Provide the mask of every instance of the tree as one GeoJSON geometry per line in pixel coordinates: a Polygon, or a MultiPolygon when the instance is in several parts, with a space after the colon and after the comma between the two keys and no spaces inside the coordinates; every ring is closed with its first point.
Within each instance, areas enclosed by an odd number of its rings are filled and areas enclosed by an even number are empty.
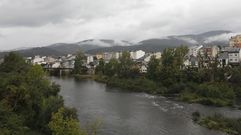
{"type": "Polygon", "coordinates": [[[181,47],[173,48],[169,48],[164,50],[162,55],[161,62],[161,66],[160,77],[162,82],[167,86],[169,86],[178,82],[179,82],[183,81],[184,77],[183,70],[183,65],[184,59],[188,51],[187,47],[183,46],[179,46],[181,47]]]}
{"type": "Polygon", "coordinates": [[[26,71],[30,66],[29,64],[26,64],[25,59],[24,61],[23,57],[16,53],[10,52],[9,54],[4,57],[4,61],[1,65],[0,68],[0,72],[5,72],[7,73],[12,72],[16,72],[21,73],[26,71]]]}
{"type": "Polygon", "coordinates": [[[98,74],[103,75],[104,73],[105,68],[104,70],[105,67],[105,63],[103,59],[101,58],[99,61],[99,63],[95,70],[95,73],[98,74]]]}
{"type": "Polygon", "coordinates": [[[52,116],[51,120],[48,125],[51,131],[52,131],[52,135],[86,135],[86,133],[82,131],[81,131],[79,123],[76,119],[74,119],[72,115],[65,115],[65,108],[60,108],[58,111],[58,112],[52,114],[52,116]]]}
{"type": "Polygon", "coordinates": [[[86,59],[85,54],[84,56],[83,52],[79,51],[76,56],[75,60],[74,69],[74,73],[77,74],[85,74],[87,71],[86,67],[84,66],[84,62],[86,59]]]}
{"type": "Polygon", "coordinates": [[[188,47],[186,46],[179,46],[181,47],[177,47],[175,50],[174,57],[175,57],[174,61],[174,65],[178,68],[179,66],[179,68],[183,68],[184,59],[188,52],[188,47]]]}
{"type": "Polygon", "coordinates": [[[156,59],[157,58],[153,55],[152,57],[151,55],[151,58],[148,64],[147,71],[147,78],[151,79],[152,80],[158,80],[158,76],[160,71],[160,60],[156,59]]]}
{"type": "Polygon", "coordinates": [[[133,68],[134,64],[135,63],[131,60],[130,56],[130,53],[126,51],[122,53],[122,55],[119,60],[120,62],[118,68],[118,76],[122,78],[128,78],[132,76],[130,76],[131,68],[133,68]]]}
{"type": "Polygon", "coordinates": [[[118,62],[116,59],[112,58],[113,59],[110,59],[109,63],[105,64],[104,70],[104,74],[110,77],[111,77],[117,74],[118,62]]]}
{"type": "MultiPolygon", "coordinates": [[[[45,74],[41,66],[37,65],[33,65],[27,64],[23,58],[17,54],[13,53],[9,53],[9,54],[5,56],[4,62],[0,66],[0,130],[2,134],[20,134],[18,135],[27,134],[39,134],[37,133],[46,134],[51,134],[48,124],[51,119],[51,114],[57,112],[59,108],[64,107],[63,101],[62,97],[58,95],[60,88],[58,85],[51,83],[47,79],[45,74]]],[[[71,121],[77,120],[77,116],[75,111],[68,110],[64,112],[67,114],[71,114],[71,121]]]]}

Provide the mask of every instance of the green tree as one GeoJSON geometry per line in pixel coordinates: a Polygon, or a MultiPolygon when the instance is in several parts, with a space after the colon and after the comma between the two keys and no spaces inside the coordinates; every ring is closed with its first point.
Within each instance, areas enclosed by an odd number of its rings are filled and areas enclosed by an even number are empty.
{"type": "Polygon", "coordinates": [[[58,111],[58,112],[52,114],[52,117],[50,123],[48,125],[51,131],[52,131],[52,135],[86,135],[86,133],[82,131],[81,131],[79,123],[76,119],[74,119],[72,115],[65,115],[65,110],[64,108],[60,108],[58,111]]]}
{"type": "Polygon", "coordinates": [[[188,47],[186,46],[179,46],[181,47],[177,47],[175,50],[174,57],[175,57],[174,62],[173,64],[177,67],[175,68],[181,68],[182,69],[184,65],[183,66],[185,56],[187,55],[188,51],[188,47]]]}
{"type": "Polygon", "coordinates": [[[117,74],[118,68],[118,64],[119,64],[117,60],[113,58],[111,59],[110,60],[107,64],[105,64],[104,70],[104,74],[110,77],[115,76],[117,74]]]}
{"type": "Polygon", "coordinates": [[[9,54],[4,57],[4,62],[1,64],[0,69],[0,73],[1,71],[7,73],[12,72],[16,72],[21,73],[26,71],[30,66],[29,64],[26,64],[25,59],[24,61],[23,57],[18,54],[11,52],[9,54]]]}
{"type": "Polygon", "coordinates": [[[155,56],[151,56],[151,58],[148,64],[147,71],[147,78],[151,79],[152,80],[156,80],[154,81],[158,80],[158,78],[160,70],[160,60],[156,59],[156,57],[155,56]]]}
{"type": "Polygon", "coordinates": [[[77,74],[85,74],[87,71],[85,65],[84,67],[84,63],[86,59],[86,58],[83,52],[79,51],[76,56],[75,60],[74,69],[74,73],[77,74]]]}
{"type": "Polygon", "coordinates": [[[170,86],[175,83],[184,81],[183,66],[184,59],[188,51],[187,47],[183,46],[179,46],[181,47],[173,48],[168,48],[164,50],[162,56],[161,61],[162,65],[161,63],[160,77],[163,84],[167,86],[170,86]]]}
{"type": "Polygon", "coordinates": [[[130,75],[131,71],[132,67],[133,69],[134,63],[130,57],[130,53],[126,51],[122,53],[122,55],[119,60],[120,62],[118,68],[118,76],[122,78],[127,78],[131,77],[130,75]]]}
{"type": "Polygon", "coordinates": [[[103,59],[101,58],[99,61],[99,63],[95,70],[95,73],[98,74],[103,75],[104,73],[105,68],[104,70],[105,67],[105,63],[103,59]]]}
{"type": "MultiPolygon", "coordinates": [[[[64,107],[63,101],[62,97],[58,95],[60,88],[59,86],[47,80],[47,78],[41,66],[37,65],[33,65],[27,64],[23,58],[17,54],[9,53],[9,55],[6,55],[4,61],[0,66],[0,130],[2,134],[10,135],[13,134],[23,135],[34,134],[51,134],[48,124],[51,119],[51,114],[57,112],[59,108],[64,107]]],[[[76,112],[70,110],[68,111],[64,111],[72,115],[73,119],[77,120],[76,112]]]]}

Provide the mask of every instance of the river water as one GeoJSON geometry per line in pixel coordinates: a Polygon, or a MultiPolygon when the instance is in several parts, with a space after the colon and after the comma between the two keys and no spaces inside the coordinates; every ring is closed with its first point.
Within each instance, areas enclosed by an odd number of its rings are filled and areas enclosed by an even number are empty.
{"type": "Polygon", "coordinates": [[[61,86],[61,90],[60,94],[64,97],[66,105],[77,109],[79,118],[82,125],[98,120],[102,122],[99,135],[224,135],[223,133],[206,129],[192,122],[191,115],[194,111],[198,111],[205,115],[220,113],[228,117],[241,117],[241,111],[229,108],[221,108],[211,107],[195,104],[189,104],[181,102],[177,102],[163,97],[150,95],[142,93],[134,93],[124,92],[116,88],[109,88],[104,84],[93,81],[92,80],[78,81],[72,78],[58,78],[52,77],[51,80],[61,86]]]}

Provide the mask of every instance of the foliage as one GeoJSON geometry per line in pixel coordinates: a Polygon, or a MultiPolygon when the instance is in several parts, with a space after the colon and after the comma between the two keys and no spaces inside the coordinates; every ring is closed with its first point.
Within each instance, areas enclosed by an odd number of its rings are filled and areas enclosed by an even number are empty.
{"type": "Polygon", "coordinates": [[[188,51],[187,47],[183,46],[176,48],[168,48],[164,50],[162,55],[161,62],[160,79],[163,85],[167,86],[167,87],[172,85],[183,80],[184,79],[182,69],[183,69],[183,65],[184,59],[188,51]]]}
{"type": "Polygon", "coordinates": [[[117,60],[113,58],[111,59],[110,60],[106,65],[105,63],[104,70],[104,74],[110,77],[111,77],[117,74],[118,68],[118,64],[119,64],[117,60]]]}
{"type": "Polygon", "coordinates": [[[207,105],[224,106],[226,106],[233,105],[234,97],[235,99],[235,94],[232,88],[230,88],[228,84],[224,83],[206,83],[198,85],[198,84],[193,83],[191,84],[186,85],[185,89],[181,92],[180,98],[184,101],[190,102],[199,103],[207,105]]]}
{"type": "Polygon", "coordinates": [[[165,87],[161,87],[156,84],[156,83],[151,80],[143,78],[128,78],[130,79],[114,77],[108,78],[110,77],[97,76],[99,77],[95,78],[96,81],[103,82],[107,84],[107,86],[112,87],[118,87],[122,88],[126,90],[131,90],[133,92],[144,92],[152,94],[163,94],[166,89],[165,87]]]}
{"type": "Polygon", "coordinates": [[[157,60],[155,56],[151,56],[150,60],[148,64],[147,72],[147,76],[146,74],[147,78],[148,78],[152,80],[158,80],[159,77],[158,76],[160,73],[160,61],[158,59],[157,60]]]}
{"type": "Polygon", "coordinates": [[[25,60],[18,54],[11,52],[9,54],[4,57],[4,61],[1,65],[0,67],[0,71],[7,73],[12,72],[22,73],[27,70],[30,66],[27,64],[25,64],[25,60]]]}
{"type": "Polygon", "coordinates": [[[135,78],[139,76],[140,75],[140,71],[138,66],[130,57],[130,56],[129,52],[123,52],[123,53],[119,60],[113,58],[108,62],[106,64],[102,58],[99,62],[99,65],[96,67],[95,72],[98,75],[104,75],[109,77],[118,76],[120,78],[135,78]]]}
{"type": "Polygon", "coordinates": [[[74,70],[75,75],[76,74],[86,74],[87,72],[87,70],[85,66],[84,65],[84,61],[86,58],[83,52],[79,51],[79,53],[78,51],[75,59],[74,70]]]}
{"type": "Polygon", "coordinates": [[[52,114],[51,120],[48,125],[51,131],[52,131],[52,135],[86,135],[86,133],[81,131],[79,123],[76,119],[77,118],[74,118],[72,114],[69,114],[67,113],[65,108],[59,108],[59,110],[55,113],[52,114]]]}
{"type": "Polygon", "coordinates": [[[132,68],[133,70],[134,63],[131,59],[130,57],[130,53],[128,52],[123,52],[122,55],[119,60],[120,61],[118,67],[118,73],[117,73],[120,78],[127,78],[132,77],[131,74],[132,68]]]}
{"type": "Polygon", "coordinates": [[[241,119],[236,119],[226,118],[219,114],[214,114],[216,115],[201,118],[199,121],[197,121],[200,125],[204,126],[210,129],[219,130],[227,133],[233,135],[237,135],[241,134],[241,119]]]}
{"type": "MultiPolygon", "coordinates": [[[[58,112],[59,108],[64,106],[62,97],[58,95],[60,88],[59,86],[55,84],[48,81],[44,72],[41,66],[27,64],[23,58],[17,54],[11,53],[5,57],[4,62],[0,66],[0,128],[1,134],[7,135],[18,134],[18,135],[43,134],[49,135],[52,134],[48,126],[49,121],[50,123],[52,113],[58,112]]],[[[77,120],[76,112],[71,113],[76,115],[72,118],[77,120]]]]}
{"type": "Polygon", "coordinates": [[[192,118],[194,122],[195,122],[199,121],[200,117],[200,113],[196,111],[197,112],[193,112],[192,114],[192,118]]]}
{"type": "Polygon", "coordinates": [[[105,67],[105,63],[103,59],[101,58],[99,61],[99,63],[95,70],[95,73],[98,74],[103,75],[104,73],[105,67]]]}
{"type": "Polygon", "coordinates": [[[123,52],[123,54],[119,61],[115,59],[111,59],[108,64],[101,60],[99,65],[96,69],[100,76],[99,80],[106,83],[110,86],[115,86],[127,89],[134,91],[138,91],[150,93],[157,93],[165,95],[172,95],[178,96],[178,98],[184,101],[193,103],[199,103],[207,105],[224,106],[230,106],[234,105],[234,102],[237,97],[241,97],[241,72],[240,67],[231,68],[229,67],[219,67],[217,59],[212,59],[207,56],[203,56],[198,59],[202,59],[202,63],[201,67],[197,68],[193,67],[184,67],[183,64],[187,56],[188,48],[184,46],[182,46],[175,48],[168,48],[163,51],[161,59],[157,59],[153,56],[148,64],[147,72],[145,76],[141,76],[138,69],[138,63],[136,63],[130,58],[130,54],[127,52],[123,52]],[[207,58],[209,61],[208,63],[204,63],[207,58]],[[145,87],[143,83],[148,84],[145,87]]]}

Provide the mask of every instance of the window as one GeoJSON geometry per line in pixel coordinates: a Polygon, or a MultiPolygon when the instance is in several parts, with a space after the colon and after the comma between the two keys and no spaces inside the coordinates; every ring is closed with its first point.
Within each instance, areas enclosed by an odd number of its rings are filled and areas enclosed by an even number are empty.
{"type": "Polygon", "coordinates": [[[235,54],[235,56],[238,56],[238,54],[235,54]]]}
{"type": "Polygon", "coordinates": [[[238,61],[236,58],[235,61],[238,61]]]}
{"type": "Polygon", "coordinates": [[[230,61],[233,61],[233,59],[230,59],[230,61]]]}

